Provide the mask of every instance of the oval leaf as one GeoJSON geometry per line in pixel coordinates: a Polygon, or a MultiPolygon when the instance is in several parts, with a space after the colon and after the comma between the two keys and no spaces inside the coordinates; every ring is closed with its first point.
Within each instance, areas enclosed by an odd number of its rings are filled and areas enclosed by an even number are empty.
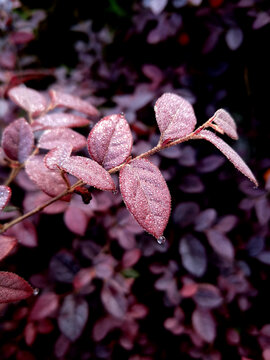
{"type": "Polygon", "coordinates": [[[52,90],[49,93],[51,97],[53,107],[62,106],[73,109],[91,116],[96,116],[100,113],[99,112],[95,107],[88,102],[83,100],[76,96],[58,91],[52,90]]]}
{"type": "Polygon", "coordinates": [[[33,288],[22,278],[16,274],[8,272],[2,272],[1,270],[0,275],[0,303],[7,303],[21,300],[33,295],[33,288]]]}
{"type": "Polygon", "coordinates": [[[147,231],[152,234],[157,238],[162,235],[168,221],[171,209],[171,197],[166,182],[158,168],[149,161],[145,159],[137,159],[124,166],[120,173],[120,187],[123,199],[128,209],[140,225],[147,231]]]}
{"type": "Polygon", "coordinates": [[[38,147],[41,148],[50,150],[62,145],[66,143],[72,145],[72,147],[75,151],[78,150],[82,149],[86,144],[86,138],[82,135],[68,128],[58,128],[56,129],[46,130],[41,136],[38,143],[38,147]]]}
{"type": "Polygon", "coordinates": [[[45,155],[44,160],[45,166],[46,166],[51,170],[55,170],[61,168],[62,164],[69,158],[72,152],[72,145],[67,143],[63,143],[58,147],[50,151],[45,155]]]}
{"type": "Polygon", "coordinates": [[[209,243],[216,253],[223,258],[228,260],[231,261],[234,259],[234,248],[232,244],[229,239],[225,235],[220,232],[213,229],[210,229],[206,231],[206,233],[209,243]]]}
{"type": "Polygon", "coordinates": [[[57,295],[54,293],[48,292],[50,293],[45,293],[40,295],[37,299],[31,311],[29,316],[31,320],[39,320],[47,318],[49,316],[57,310],[58,308],[59,299],[57,295]]]}
{"type": "Polygon", "coordinates": [[[198,305],[204,308],[208,308],[209,309],[218,307],[222,304],[223,300],[219,289],[213,285],[211,284],[197,284],[197,288],[196,292],[194,296],[194,299],[197,304],[198,305]]]}
{"type": "Polygon", "coordinates": [[[213,117],[213,122],[219,126],[224,132],[226,134],[232,138],[233,139],[237,140],[238,138],[238,136],[236,128],[236,124],[234,120],[228,112],[223,109],[220,109],[216,111],[213,117]]]}
{"type": "Polygon", "coordinates": [[[196,135],[196,138],[199,138],[207,140],[213,144],[226,156],[229,161],[231,161],[234,166],[247,177],[258,187],[258,183],[255,177],[249,168],[240,156],[225,142],[220,138],[213,133],[213,132],[207,130],[203,130],[198,134],[200,135],[196,135]]]}
{"type": "Polygon", "coordinates": [[[87,140],[89,153],[93,159],[103,166],[107,170],[122,164],[127,158],[130,155],[133,141],[129,125],[124,117],[120,114],[113,114],[102,119],[96,124],[90,133],[87,140]]]}
{"type": "Polygon", "coordinates": [[[8,126],[7,126],[3,132],[2,141],[2,146],[5,153],[11,160],[19,161],[21,164],[25,161],[31,153],[33,148],[34,142],[34,136],[31,127],[24,118],[19,118],[13,122],[8,126]]]}
{"type": "Polygon", "coordinates": [[[68,128],[86,126],[90,124],[90,122],[88,119],[68,113],[55,113],[51,114],[47,114],[38,118],[31,124],[32,128],[35,131],[61,127],[66,128],[68,128]]]}
{"type": "Polygon", "coordinates": [[[8,186],[2,185],[0,185],[0,211],[2,211],[5,207],[9,201],[11,197],[11,190],[8,186]]]}
{"type": "Polygon", "coordinates": [[[200,337],[205,341],[209,343],[211,343],[215,340],[216,334],[216,324],[215,320],[210,312],[204,309],[200,309],[198,308],[193,312],[192,317],[192,323],[195,330],[200,337]]]}
{"type": "Polygon", "coordinates": [[[28,88],[24,86],[17,86],[9,90],[8,95],[13,102],[14,102],[33,116],[37,116],[41,114],[46,109],[47,105],[47,103],[45,97],[37,91],[33,89],[28,88]]]}
{"type": "Polygon", "coordinates": [[[15,237],[6,236],[0,235],[0,260],[1,260],[7,256],[17,243],[17,241],[15,237]]]}
{"type": "Polygon", "coordinates": [[[107,171],[96,162],[88,158],[83,157],[79,156],[70,156],[62,165],[62,169],[76,177],[81,180],[85,183],[89,185],[93,186],[101,190],[115,190],[115,185],[111,176],[107,171]]]}
{"type": "Polygon", "coordinates": [[[178,95],[169,93],[165,93],[158,99],[154,107],[156,115],[156,119],[161,133],[162,142],[183,138],[189,134],[193,131],[196,124],[196,117],[192,105],[186,100],[178,95]]]}

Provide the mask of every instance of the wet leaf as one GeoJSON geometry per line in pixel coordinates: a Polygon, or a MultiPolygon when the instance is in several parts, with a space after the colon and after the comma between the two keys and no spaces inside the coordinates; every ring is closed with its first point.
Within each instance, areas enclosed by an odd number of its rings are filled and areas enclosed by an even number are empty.
{"type": "Polygon", "coordinates": [[[90,121],[87,119],[73,114],[67,113],[54,113],[50,114],[47,114],[36,119],[35,119],[31,125],[34,131],[43,130],[62,127],[60,128],[69,128],[86,126],[90,124],[90,121]]]}
{"type": "Polygon", "coordinates": [[[228,112],[223,109],[220,109],[216,111],[213,117],[213,122],[219,126],[224,132],[226,134],[233,139],[237,140],[238,138],[237,130],[236,128],[236,124],[234,120],[228,112]]]}
{"type": "Polygon", "coordinates": [[[5,272],[1,271],[0,274],[0,303],[6,303],[18,301],[27,298],[32,295],[33,295],[33,290],[31,286],[22,278],[16,274],[9,272],[5,272]]]}
{"type": "Polygon", "coordinates": [[[2,211],[8,203],[10,199],[11,195],[11,191],[10,187],[4,185],[0,185],[0,211],[2,211]]]}
{"type": "Polygon", "coordinates": [[[7,256],[15,246],[17,243],[17,242],[16,238],[10,236],[0,235],[0,260],[1,260],[7,256]]]}
{"type": "Polygon", "coordinates": [[[41,148],[50,150],[60,146],[64,144],[68,144],[72,146],[73,150],[79,150],[86,146],[86,138],[82,135],[68,128],[58,128],[56,129],[46,130],[41,136],[38,142],[38,147],[41,148]]]}
{"type": "Polygon", "coordinates": [[[71,155],[73,146],[72,145],[67,143],[64,143],[59,146],[58,147],[53,149],[46,154],[44,158],[44,163],[47,168],[51,170],[58,170],[67,159],[71,155]]]}

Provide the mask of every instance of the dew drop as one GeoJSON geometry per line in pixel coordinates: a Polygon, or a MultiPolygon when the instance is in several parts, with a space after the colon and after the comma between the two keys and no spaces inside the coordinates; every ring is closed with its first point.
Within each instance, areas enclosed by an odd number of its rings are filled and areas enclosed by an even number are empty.
{"type": "Polygon", "coordinates": [[[163,236],[159,236],[161,237],[157,238],[157,243],[161,245],[165,244],[166,240],[167,239],[163,236]]]}
{"type": "Polygon", "coordinates": [[[124,112],[120,112],[120,116],[123,117],[125,116],[125,113],[124,112]]]}
{"type": "Polygon", "coordinates": [[[36,296],[39,294],[39,289],[38,288],[34,288],[33,291],[33,295],[36,296]]]}
{"type": "Polygon", "coordinates": [[[118,193],[118,190],[114,190],[111,192],[115,195],[119,194],[118,193]]]}

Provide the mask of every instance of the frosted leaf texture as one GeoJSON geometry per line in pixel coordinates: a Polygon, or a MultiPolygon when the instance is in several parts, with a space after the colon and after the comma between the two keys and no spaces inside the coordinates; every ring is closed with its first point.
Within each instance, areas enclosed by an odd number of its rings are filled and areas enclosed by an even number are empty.
{"type": "Polygon", "coordinates": [[[224,132],[226,134],[232,138],[233,139],[237,140],[238,138],[237,130],[235,121],[234,120],[228,112],[227,113],[224,109],[220,109],[216,111],[213,117],[213,122],[219,126],[224,132]]]}
{"type": "Polygon", "coordinates": [[[179,139],[185,137],[193,131],[196,124],[196,117],[192,105],[186,100],[178,95],[169,93],[165,93],[158,99],[154,107],[157,121],[161,134],[162,141],[179,139]]]}
{"type": "Polygon", "coordinates": [[[99,112],[95,107],[88,102],[79,98],[79,97],[69,94],[58,91],[52,90],[49,93],[51,97],[52,102],[52,106],[56,107],[58,106],[62,106],[73,109],[91,116],[96,116],[100,113],[99,112]]]}
{"type": "Polygon", "coordinates": [[[23,279],[19,276],[13,273],[9,272],[5,272],[1,271],[0,274],[0,303],[5,303],[17,301],[24,299],[32,295],[33,294],[33,290],[31,286],[23,279]]]}
{"type": "Polygon", "coordinates": [[[120,189],[125,203],[128,209],[140,225],[147,231],[158,238],[162,235],[168,221],[171,209],[171,197],[166,182],[158,168],[149,161],[145,159],[137,159],[124,166],[120,173],[120,189]]]}
{"type": "Polygon", "coordinates": [[[7,256],[17,243],[17,241],[14,237],[8,236],[6,236],[0,235],[0,260],[1,260],[7,256]]]}
{"type": "Polygon", "coordinates": [[[9,90],[8,95],[10,99],[33,116],[37,116],[44,112],[47,106],[47,102],[45,97],[37,91],[33,89],[28,88],[24,86],[17,86],[9,90]]]}
{"type": "Polygon", "coordinates": [[[67,143],[63,143],[58,147],[53,149],[46,154],[44,158],[44,162],[47,167],[51,170],[55,170],[59,168],[61,168],[62,165],[70,156],[72,152],[72,145],[67,143]]]}
{"type": "Polygon", "coordinates": [[[113,114],[102,119],[97,123],[91,131],[87,140],[88,146],[88,150],[92,158],[100,164],[107,170],[122,164],[127,158],[130,155],[133,141],[129,125],[124,117],[120,114],[113,114]]]}
{"type": "Polygon", "coordinates": [[[212,143],[226,156],[229,161],[231,161],[234,166],[247,177],[258,187],[258,183],[255,177],[249,168],[240,156],[226,143],[212,132],[207,130],[202,130],[197,137],[197,138],[201,138],[209,141],[212,143]]]}
{"type": "Polygon", "coordinates": [[[59,171],[50,170],[45,166],[44,161],[44,155],[37,155],[31,157],[26,161],[25,168],[27,174],[32,181],[42,190],[48,195],[53,197],[57,195],[66,190],[67,186],[59,171]]]}
{"type": "Polygon", "coordinates": [[[81,180],[85,183],[89,185],[93,186],[101,190],[115,190],[115,185],[111,176],[107,171],[96,162],[88,158],[83,157],[79,156],[72,156],[65,161],[62,167],[66,172],[71,174],[81,180]]]}
{"type": "Polygon", "coordinates": [[[65,128],[58,128],[56,129],[46,130],[41,136],[38,143],[38,147],[41,148],[50,150],[60,146],[65,143],[72,145],[73,150],[79,150],[83,148],[86,144],[86,138],[82,135],[76,132],[71,129],[65,128]]]}
{"type": "Polygon", "coordinates": [[[19,161],[21,164],[25,161],[31,153],[33,148],[34,142],[34,136],[31,127],[24,118],[19,118],[13,122],[8,126],[7,126],[3,132],[2,141],[2,146],[5,153],[11,160],[19,161]]]}
{"type": "Polygon", "coordinates": [[[68,128],[76,127],[80,127],[89,125],[90,121],[88,119],[75,115],[68,113],[54,113],[52,114],[47,114],[36,119],[31,125],[33,130],[35,131],[61,127],[68,128]]]}
{"type": "Polygon", "coordinates": [[[9,201],[11,196],[11,190],[8,186],[2,185],[0,185],[0,211],[2,211],[9,201]]]}

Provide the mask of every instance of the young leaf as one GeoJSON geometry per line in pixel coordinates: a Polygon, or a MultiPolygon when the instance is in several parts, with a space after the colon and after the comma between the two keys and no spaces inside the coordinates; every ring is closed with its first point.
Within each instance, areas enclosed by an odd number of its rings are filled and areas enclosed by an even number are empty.
{"type": "Polygon", "coordinates": [[[178,95],[169,93],[165,93],[158,99],[156,103],[154,108],[158,125],[161,133],[161,141],[163,142],[182,138],[186,136],[193,131],[196,124],[196,117],[192,105],[186,100],[178,95]]]}
{"type": "Polygon", "coordinates": [[[19,118],[13,122],[8,126],[7,126],[3,132],[2,141],[2,146],[5,153],[11,160],[19,161],[21,164],[25,161],[31,153],[33,148],[34,142],[34,136],[31,127],[24,118],[19,118]]]}
{"type": "Polygon", "coordinates": [[[238,138],[237,130],[235,121],[234,120],[230,115],[230,114],[223,109],[220,109],[216,111],[213,117],[213,122],[219,126],[224,132],[226,134],[232,138],[233,139],[237,140],[238,138]]]}
{"type": "Polygon", "coordinates": [[[22,278],[16,274],[9,272],[5,272],[1,271],[0,274],[0,303],[7,303],[21,300],[33,295],[33,288],[22,278]]]}
{"type": "Polygon", "coordinates": [[[62,164],[69,158],[72,152],[72,145],[67,143],[64,143],[60,145],[62,146],[56,147],[58,148],[53,149],[46,154],[44,158],[44,162],[48,169],[53,170],[55,170],[61,168],[62,164]]]}
{"type": "Polygon", "coordinates": [[[0,235],[0,260],[1,260],[7,256],[17,243],[17,242],[16,238],[9,236],[0,235]]]}
{"type": "Polygon", "coordinates": [[[0,185],[0,211],[2,211],[5,207],[9,201],[11,196],[11,190],[8,186],[2,185],[0,185]]]}
{"type": "Polygon", "coordinates": [[[108,172],[96,162],[88,158],[83,157],[79,156],[70,156],[62,165],[62,169],[76,177],[81,180],[85,183],[89,185],[93,186],[101,190],[115,190],[115,185],[112,178],[108,172]]]}
{"type": "Polygon", "coordinates": [[[72,145],[73,150],[79,150],[83,148],[86,144],[86,138],[82,135],[68,128],[55,128],[57,129],[46,130],[41,136],[38,143],[38,147],[41,148],[50,150],[62,145],[63,144],[67,143],[72,145]]]}
{"type": "Polygon", "coordinates": [[[122,164],[127,158],[130,155],[133,141],[129,125],[124,117],[120,114],[113,114],[100,120],[91,131],[87,140],[88,148],[89,153],[93,159],[103,166],[107,170],[122,164]]]}
{"type": "Polygon", "coordinates": [[[46,109],[47,105],[46,98],[37,91],[33,89],[28,88],[24,86],[16,86],[18,87],[14,87],[8,91],[8,95],[10,99],[18,105],[29,113],[34,117],[40,115],[46,109]]]}
{"type": "Polygon", "coordinates": [[[123,199],[128,209],[140,225],[147,231],[152,234],[157,238],[161,236],[167,224],[171,208],[171,197],[166,182],[158,168],[149,161],[145,159],[137,159],[124,166],[120,173],[120,187],[123,199]]]}
{"type": "Polygon", "coordinates": [[[48,195],[53,197],[66,190],[67,186],[59,171],[50,170],[45,166],[44,161],[44,155],[37,155],[29,158],[28,159],[25,164],[25,169],[27,174],[32,181],[42,190],[48,195]]]}
{"type": "Polygon", "coordinates": [[[197,136],[196,134],[196,138],[199,138],[207,140],[212,143],[226,156],[229,161],[231,161],[234,166],[247,177],[256,185],[254,186],[258,186],[258,183],[255,177],[249,168],[240,156],[226,143],[212,132],[207,130],[202,130],[197,136]]]}
{"type": "Polygon", "coordinates": [[[73,109],[91,116],[96,116],[100,113],[99,112],[95,107],[88,102],[83,100],[76,96],[58,91],[52,90],[49,93],[51,97],[53,107],[61,106],[73,109]]]}
{"type": "Polygon", "coordinates": [[[36,119],[35,120],[31,125],[33,130],[35,131],[61,127],[68,128],[86,126],[90,124],[90,122],[88,119],[68,113],[53,113],[51,114],[47,114],[36,119]]]}

